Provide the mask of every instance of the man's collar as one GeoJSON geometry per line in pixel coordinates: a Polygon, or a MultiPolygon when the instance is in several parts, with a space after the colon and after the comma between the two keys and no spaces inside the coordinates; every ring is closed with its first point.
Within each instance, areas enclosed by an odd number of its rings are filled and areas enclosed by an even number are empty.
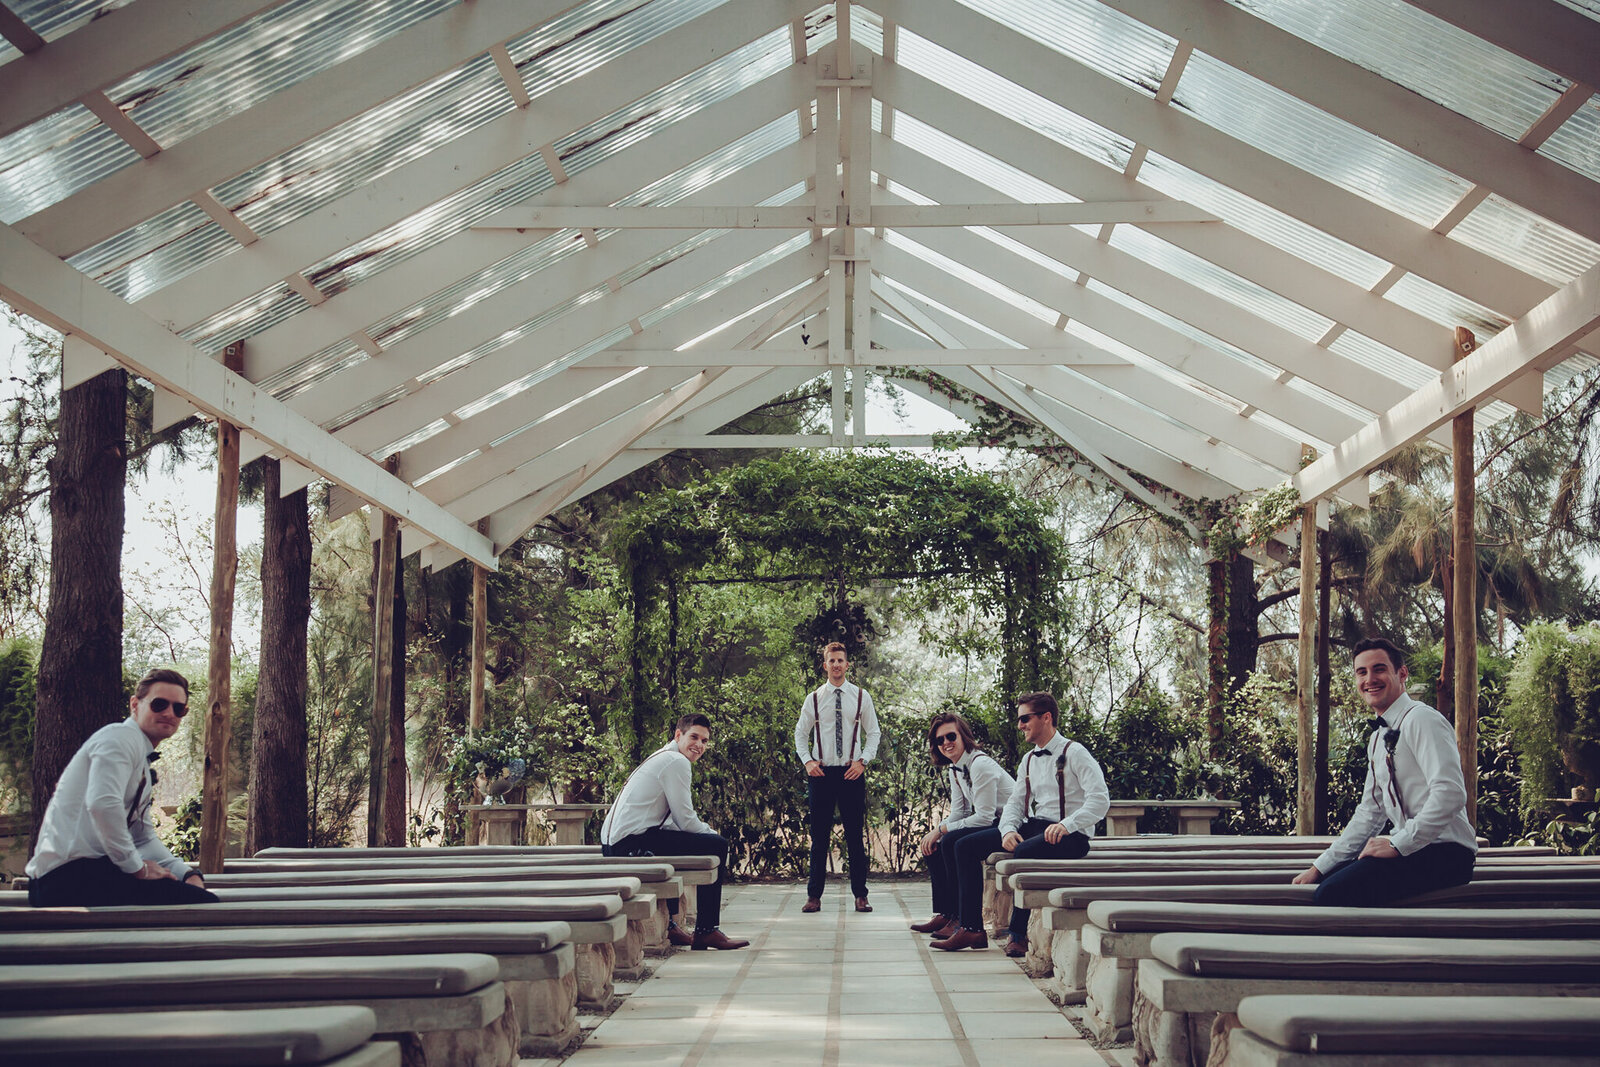
{"type": "Polygon", "coordinates": [[[970,767],[977,754],[977,749],[968,749],[963,754],[954,764],[957,767],[970,767]]]}
{"type": "Polygon", "coordinates": [[[1382,719],[1386,727],[1390,729],[1399,729],[1402,722],[1412,706],[1418,702],[1408,694],[1403,692],[1384,712],[1379,714],[1378,718],[1382,719]]]}
{"type": "Polygon", "coordinates": [[[1052,736],[1050,740],[1044,744],[1036,747],[1047,751],[1052,755],[1058,756],[1065,744],[1066,740],[1063,734],[1058,729],[1052,736]]]}
{"type": "Polygon", "coordinates": [[[134,716],[130,714],[121,722],[137,736],[143,745],[146,756],[155,751],[155,745],[139,726],[134,716]]]}

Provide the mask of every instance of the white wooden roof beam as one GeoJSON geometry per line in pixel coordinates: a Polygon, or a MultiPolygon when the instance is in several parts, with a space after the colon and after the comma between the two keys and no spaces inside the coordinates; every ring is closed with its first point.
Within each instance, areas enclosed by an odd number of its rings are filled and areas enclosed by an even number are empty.
{"type": "Polygon", "coordinates": [[[64,258],[81,251],[374,108],[483,53],[496,44],[521,35],[575,5],[571,0],[475,0],[446,10],[197,133],[151,159],[122,169],[19,222],[18,229],[41,246],[64,258]]]}
{"type": "MultiPolygon", "coordinates": [[[[1141,226],[1155,236],[1422,362],[1441,370],[1451,365],[1453,347],[1449,329],[1271,244],[1223,223],[1205,226],[1150,224],[1141,226]]],[[[1072,194],[1087,199],[1147,199],[1168,203],[1164,195],[1011,119],[904,68],[885,64],[878,70],[874,89],[885,102],[969,145],[1072,194]]]]}
{"type": "Polygon", "coordinates": [[[77,335],[160,387],[282,449],[290,458],[355,492],[359,496],[455,547],[481,565],[495,567],[495,558],[489,541],[370,460],[336,440],[280,402],[231,372],[47,251],[31,243],[13,227],[0,225],[0,295],[15,307],[65,333],[77,335]]]}
{"type": "MultiPolygon", "coordinates": [[[[1036,265],[972,234],[957,234],[939,250],[964,262],[983,262],[985,273],[998,283],[1047,306],[1245,404],[1301,427],[1317,442],[1340,441],[1361,423],[1231,356],[1192,339],[1102,295],[1080,287],[1062,284],[1061,279],[1040,270],[1036,265]]],[[[936,266],[886,243],[880,243],[876,260],[880,272],[957,308],[961,301],[950,302],[938,295],[933,277],[942,273],[936,266]]]]}
{"type": "Polygon", "coordinates": [[[142,0],[106,13],[31,54],[0,66],[0,138],[85,97],[109,89],[129,76],[177,54],[276,5],[281,0],[206,0],[142,0]]]}
{"type": "Polygon", "coordinates": [[[1546,367],[1564,358],[1579,339],[1600,328],[1600,266],[1593,267],[1445,372],[1293,476],[1292,482],[1304,500],[1318,499],[1349,480],[1362,475],[1423,434],[1484,401],[1501,382],[1532,368],[1546,367]]]}
{"type": "MultiPolygon", "coordinates": [[[[673,60],[709,63],[746,43],[756,9],[738,5],[703,15],[542,96],[538,107],[510,112],[268,234],[249,250],[237,250],[141,299],[138,304],[159,320],[182,328],[266,289],[285,277],[341,252],[415,213],[420,205],[433,204],[539,150],[655,89],[662,64],[673,60]]],[[[737,97],[712,104],[672,125],[668,133],[629,148],[627,165],[649,169],[649,159],[681,159],[684,167],[754,126],[739,125],[748,116],[761,116],[768,94],[792,102],[810,97],[812,79],[804,69],[790,68],[743,90],[737,97]]],[[[596,185],[590,195],[600,196],[605,186],[596,172],[621,173],[608,161],[583,172],[596,185]]],[[[616,195],[621,196],[639,187],[635,183],[616,195]]],[[[488,235],[484,235],[479,248],[488,248],[488,235]]]]}
{"type": "MultiPolygon", "coordinates": [[[[595,363],[593,357],[549,377],[534,389],[485,409],[402,453],[401,474],[417,478],[517,430],[539,418],[622,377],[631,367],[595,363]]],[[[821,256],[803,250],[728,288],[747,302],[759,300],[761,290],[779,289],[814,276],[821,256]]],[[[726,319],[726,300],[721,292],[711,300],[700,302],[667,319],[652,335],[659,341],[686,342],[726,319]],[[706,322],[706,313],[717,317],[717,321],[706,322]]],[[[527,347],[549,354],[568,351],[582,343],[560,337],[557,322],[529,337],[527,347]]],[[[676,365],[699,369],[707,364],[685,361],[676,365]]],[[[602,298],[596,305],[615,300],[629,291],[602,298]]]]}
{"type": "MultiPolygon", "coordinates": [[[[1071,227],[1047,230],[1018,228],[999,231],[1067,267],[1084,270],[1096,279],[1272,365],[1280,367],[1354,403],[1373,409],[1408,392],[1403,385],[1257,316],[1246,309],[1215,296],[1071,227]]],[[[938,201],[976,184],[972,179],[907,147],[886,141],[880,143],[879,167],[894,180],[938,201]]],[[[946,235],[940,230],[918,233],[918,242],[937,249],[946,235]]],[[[982,271],[981,260],[968,261],[982,271]]]]}
{"type": "MultiPolygon", "coordinates": [[[[470,315],[456,315],[389,348],[379,357],[348,368],[294,401],[310,418],[323,422],[463,354],[581,293],[602,285],[641,261],[672,248],[681,240],[643,233],[623,233],[608,239],[597,248],[576,253],[563,263],[540,272],[481,301],[470,315]]],[[[731,233],[695,250],[623,288],[634,291],[623,300],[629,312],[598,325],[585,341],[660,305],[640,304],[648,292],[676,295],[727,270],[731,262],[742,262],[772,247],[780,239],[757,230],[731,233]],[[672,291],[671,280],[693,274],[694,279],[672,291]]],[[[426,404],[432,414],[414,424],[419,426],[527,374],[528,344],[519,340],[440,380],[452,383],[445,390],[432,383],[438,402],[426,404]]],[[[743,186],[760,182],[765,190],[775,191],[790,183],[799,151],[786,149],[731,175],[721,183],[743,186]]],[[[594,321],[596,310],[579,308],[584,321],[594,321]]],[[[405,421],[400,408],[386,417],[405,421]]]]}
{"type": "Polygon", "coordinates": [[[1562,76],[1592,86],[1600,86],[1600,32],[1593,20],[1550,0],[1522,0],[1509,4],[1501,0],[1407,0],[1410,4],[1562,76]]]}
{"type": "Polygon", "coordinates": [[[1015,83],[1312,226],[1490,308],[1514,317],[1545,298],[1552,287],[1490,256],[1453,241],[1355,194],[1204,124],[950,0],[875,0],[874,7],[906,28],[993,71],[1002,71],[1015,83]]]}
{"type": "MultiPolygon", "coordinates": [[[[844,217],[826,225],[865,227],[1067,226],[1112,222],[1215,222],[1217,217],[1180,202],[1125,201],[1049,204],[1011,202],[931,205],[870,205],[870,215],[849,204],[844,217]]],[[[702,230],[714,228],[804,230],[820,226],[815,205],[684,207],[684,205],[631,207],[603,206],[510,208],[496,214],[492,223],[477,223],[472,229],[536,229],[589,228],[702,230]]]]}
{"type": "MultiPolygon", "coordinates": [[[[1600,191],[1592,180],[1552,159],[1518,149],[1517,145],[1463,115],[1310,43],[1222,0],[1100,0],[1104,4],[1173,37],[1192,43],[1196,48],[1315,107],[1450,172],[1462,176],[1590,240],[1600,240],[1600,191]]],[[[1600,25],[1585,19],[1592,48],[1600,50],[1600,25]]]]}

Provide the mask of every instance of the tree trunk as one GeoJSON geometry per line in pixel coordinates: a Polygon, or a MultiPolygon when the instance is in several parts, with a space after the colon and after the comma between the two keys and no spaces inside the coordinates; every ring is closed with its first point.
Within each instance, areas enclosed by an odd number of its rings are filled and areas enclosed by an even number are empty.
{"type": "MultiPolygon", "coordinates": [[[[464,736],[468,729],[472,631],[469,596],[472,586],[474,564],[461,561],[443,574],[447,601],[447,616],[441,646],[445,677],[444,720],[447,736],[452,740],[464,736]]],[[[453,793],[446,795],[443,812],[443,845],[467,844],[459,797],[453,793]]]]}
{"type": "Polygon", "coordinates": [[[1230,693],[1237,693],[1257,666],[1259,643],[1258,619],[1260,612],[1254,575],[1255,563],[1249,557],[1239,552],[1229,561],[1228,626],[1226,657],[1230,693]]]}
{"type": "Polygon", "coordinates": [[[391,635],[392,680],[389,695],[387,766],[385,778],[386,798],[384,806],[384,846],[389,847],[403,847],[406,843],[409,779],[406,754],[406,705],[405,701],[407,608],[404,584],[404,560],[397,560],[394,572],[393,601],[393,623],[391,635]]]}
{"type": "Polygon", "coordinates": [[[1211,559],[1207,564],[1209,580],[1208,603],[1208,686],[1207,690],[1208,738],[1211,755],[1219,757],[1224,728],[1224,713],[1223,709],[1227,679],[1226,653],[1228,561],[1220,559],[1211,559]]]}
{"type": "Polygon", "coordinates": [[[310,614],[310,582],[312,554],[306,489],[280,498],[280,466],[277,460],[264,459],[264,507],[261,579],[262,601],[260,648],[272,651],[260,659],[249,777],[249,833],[247,853],[270,847],[306,847],[309,843],[307,792],[307,631],[310,614]]]}
{"type": "Polygon", "coordinates": [[[124,523],[124,489],[126,474],[126,373],[118,367],[62,392],[55,454],[49,462],[51,532],[50,591],[37,676],[31,810],[35,833],[60,774],[76,751],[94,730],[128,713],[122,670],[123,593],[120,570],[124,523]]]}

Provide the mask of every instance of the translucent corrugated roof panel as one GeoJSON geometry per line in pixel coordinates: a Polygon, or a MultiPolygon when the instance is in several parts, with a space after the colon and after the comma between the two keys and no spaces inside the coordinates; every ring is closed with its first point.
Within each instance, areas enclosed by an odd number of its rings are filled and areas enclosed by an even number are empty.
{"type": "Polygon", "coordinates": [[[138,153],[81,105],[74,104],[0,139],[0,221],[12,225],[141,158],[138,153]]]}
{"type": "MultiPolygon", "coordinates": [[[[22,22],[47,42],[59,39],[88,22],[134,2],[134,0],[7,0],[6,7],[22,22]]],[[[0,64],[16,59],[20,54],[8,40],[0,36],[0,64]]]]}
{"type": "Polygon", "coordinates": [[[1000,24],[1012,28],[1101,73],[1138,88],[1154,97],[1169,65],[1176,44],[1170,38],[1094,0],[960,0],[963,4],[1000,24]]]}
{"type": "Polygon", "coordinates": [[[1538,150],[1540,154],[1556,160],[1594,181],[1600,181],[1600,100],[1592,95],[1538,150]]]}
{"type": "Polygon", "coordinates": [[[1468,215],[1451,233],[1452,238],[1511,264],[1526,273],[1557,286],[1565,285],[1600,261],[1600,246],[1499,197],[1491,195],[1468,215]]]}

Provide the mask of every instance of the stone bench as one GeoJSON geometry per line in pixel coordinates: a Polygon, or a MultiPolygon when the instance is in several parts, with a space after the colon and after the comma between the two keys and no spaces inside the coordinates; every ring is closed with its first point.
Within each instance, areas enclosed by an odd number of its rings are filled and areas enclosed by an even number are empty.
{"type": "Polygon", "coordinates": [[[1178,836],[1206,836],[1211,834],[1212,820],[1223,811],[1239,809],[1239,801],[1200,798],[1173,800],[1149,799],[1111,800],[1106,818],[1107,837],[1137,837],[1139,820],[1149,809],[1173,809],[1178,818],[1178,836]]]}
{"type": "Polygon", "coordinates": [[[328,1067],[401,1067],[400,1048],[392,1042],[370,1042],[376,1024],[372,1011],[362,1007],[328,1006],[311,1008],[216,1011],[181,1011],[43,1016],[0,1020],[0,1063],[52,1067],[80,1067],[87,1063],[147,1065],[156,1064],[244,1067],[289,1064],[328,1067]]]}
{"type": "Polygon", "coordinates": [[[307,848],[275,846],[259,850],[251,858],[338,858],[358,855],[379,858],[409,858],[414,856],[452,858],[479,856],[507,856],[580,855],[601,856],[601,847],[597,845],[556,845],[526,846],[488,845],[417,847],[307,848]]]}
{"type": "Polygon", "coordinates": [[[149,1010],[241,1010],[352,1005],[372,1010],[376,1034],[417,1052],[425,1063],[471,1063],[486,1067],[517,1067],[519,1038],[516,1010],[499,978],[498,962],[490,955],[456,953],[432,955],[164,961],[0,966],[0,1019],[50,1015],[149,1010]]]}
{"type": "Polygon", "coordinates": [[[76,929],[102,930],[281,925],[335,926],[341,924],[444,922],[456,923],[565,921],[575,948],[579,1004],[606,1007],[612,1002],[615,944],[626,937],[627,923],[620,897],[608,896],[519,899],[500,897],[468,897],[440,900],[273,901],[184,905],[169,907],[46,908],[0,908],[0,931],[34,931],[76,929]]]}
{"type": "MultiPolygon", "coordinates": [[[[1310,905],[1316,886],[1283,884],[1269,885],[1209,885],[1075,886],[1053,890],[1048,894],[1049,906],[1034,912],[1050,939],[1053,978],[1063,1003],[1083,1003],[1086,997],[1088,958],[1082,949],[1081,930],[1087,923],[1087,909],[1096,901],[1181,902],[1248,905],[1252,907],[1310,905]]],[[[1477,882],[1423,894],[1405,901],[1405,907],[1600,907],[1600,881],[1526,878],[1513,880],[1477,882]]]]}
{"type": "Polygon", "coordinates": [[[1213,1043],[1216,1067],[1354,1067],[1379,1061],[1401,1067],[1501,1067],[1509,1063],[1535,1063],[1542,1067],[1576,1067],[1593,1064],[1600,1041],[1600,999],[1573,997],[1455,997],[1409,996],[1402,998],[1348,995],[1307,998],[1271,994],[1244,998],[1239,1004],[1238,1021],[1241,1027],[1220,1035],[1213,1043]]]}
{"type": "Polygon", "coordinates": [[[185,962],[248,959],[260,964],[271,960],[466,952],[492,955],[521,1029],[519,1048],[524,1056],[554,1055],[578,1036],[575,956],[568,924],[561,922],[475,922],[304,927],[250,927],[207,929],[164,928],[118,931],[113,939],[96,930],[9,933],[0,938],[0,966],[65,967],[83,964],[136,963],[167,960],[185,962]]]}
{"type": "Polygon", "coordinates": [[[644,976],[646,949],[665,939],[658,917],[658,902],[654,894],[644,892],[637,877],[550,881],[503,881],[465,884],[418,882],[327,886],[215,887],[213,891],[223,903],[274,901],[405,899],[446,900],[464,897],[504,897],[514,899],[553,897],[619,896],[624,902],[623,913],[628,923],[626,937],[616,944],[613,977],[634,982],[644,976]]]}
{"type": "Polygon", "coordinates": [[[1600,938],[1600,909],[1454,908],[1336,908],[1285,906],[1265,908],[1240,904],[1150,903],[1095,901],[1087,907],[1087,922],[1078,933],[1085,966],[1082,988],[1085,994],[1083,1022],[1098,1039],[1125,1041],[1131,1037],[1134,976],[1139,960],[1152,957],[1151,942],[1157,934],[1183,932],[1306,935],[1353,937],[1402,937],[1496,939],[1600,938]]]}
{"type": "Polygon", "coordinates": [[[1208,1060],[1211,1029],[1219,1014],[1235,1013],[1243,997],[1268,994],[1292,995],[1306,1000],[1325,995],[1359,994],[1379,997],[1440,996],[1600,996],[1600,940],[1576,940],[1377,938],[1185,933],[1162,933],[1152,939],[1152,958],[1139,961],[1132,1022],[1136,1061],[1148,1067],[1174,1067],[1208,1060]]]}

